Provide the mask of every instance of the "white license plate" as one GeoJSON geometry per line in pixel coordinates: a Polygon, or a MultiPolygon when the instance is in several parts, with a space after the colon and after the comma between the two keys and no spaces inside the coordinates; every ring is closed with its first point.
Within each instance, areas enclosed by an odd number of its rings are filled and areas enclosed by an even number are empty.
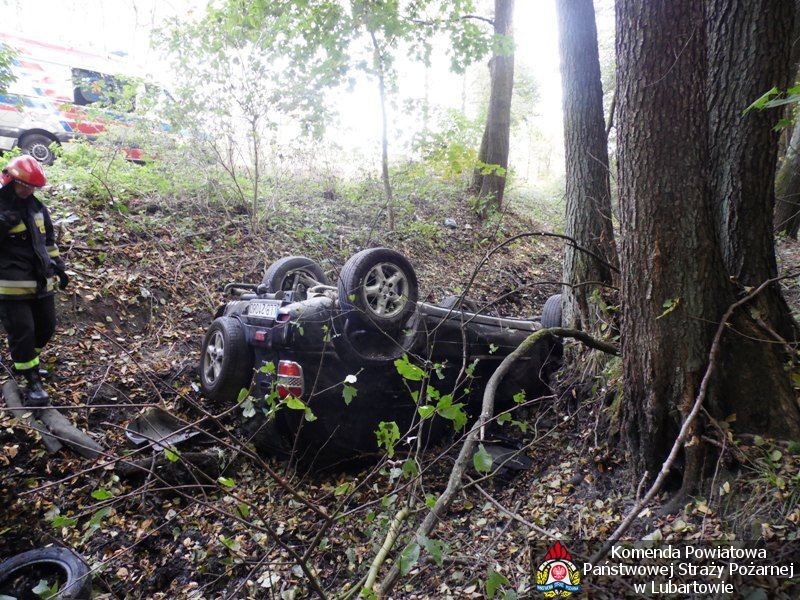
{"type": "Polygon", "coordinates": [[[251,303],[248,309],[248,315],[256,317],[269,318],[273,319],[277,317],[278,309],[281,303],[258,302],[260,303],[251,303]]]}

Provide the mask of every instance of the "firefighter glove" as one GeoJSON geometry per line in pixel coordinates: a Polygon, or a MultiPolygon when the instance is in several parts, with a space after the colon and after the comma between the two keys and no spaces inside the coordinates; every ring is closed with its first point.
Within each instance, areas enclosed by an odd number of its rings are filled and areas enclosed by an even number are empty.
{"type": "Polygon", "coordinates": [[[70,280],[63,267],[59,266],[61,265],[54,264],[54,270],[59,279],[59,289],[64,290],[68,285],[70,280]]]}

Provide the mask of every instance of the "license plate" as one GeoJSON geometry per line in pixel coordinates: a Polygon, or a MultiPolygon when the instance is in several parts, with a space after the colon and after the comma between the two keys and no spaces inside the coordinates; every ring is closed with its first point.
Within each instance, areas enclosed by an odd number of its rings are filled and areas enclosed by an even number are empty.
{"type": "Polygon", "coordinates": [[[248,309],[248,315],[250,316],[275,319],[277,316],[280,305],[279,301],[275,303],[267,302],[257,302],[259,303],[252,302],[248,309]]]}

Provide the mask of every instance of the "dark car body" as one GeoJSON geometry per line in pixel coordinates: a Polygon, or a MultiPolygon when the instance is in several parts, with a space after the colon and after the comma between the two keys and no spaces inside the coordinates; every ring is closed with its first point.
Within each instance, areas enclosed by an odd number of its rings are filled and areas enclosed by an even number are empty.
{"type": "MultiPolygon", "coordinates": [[[[473,416],[478,414],[485,384],[500,362],[528,336],[542,327],[540,321],[497,317],[419,302],[404,328],[391,335],[349,317],[341,310],[335,292],[327,290],[293,302],[291,293],[248,293],[222,307],[217,316],[237,321],[252,357],[254,376],[250,394],[256,399],[256,414],[245,420],[245,430],[261,451],[276,453],[296,452],[300,458],[325,464],[377,452],[376,431],[381,422],[394,421],[403,435],[421,420],[412,392],[419,391],[420,382],[401,375],[395,361],[410,361],[429,374],[426,385],[435,389],[434,396],[451,395],[453,403],[463,403],[465,412],[473,416]],[[312,413],[283,406],[279,411],[268,409],[289,396],[298,398],[312,413]],[[345,385],[356,389],[354,397],[345,398],[345,385]],[[275,418],[265,423],[264,413],[275,418]]],[[[515,365],[511,373],[503,380],[497,394],[497,409],[507,408],[522,391],[528,399],[547,393],[547,377],[560,356],[560,343],[545,339],[515,365]]],[[[426,436],[431,442],[454,430],[452,421],[435,416],[426,423],[426,436]]]]}

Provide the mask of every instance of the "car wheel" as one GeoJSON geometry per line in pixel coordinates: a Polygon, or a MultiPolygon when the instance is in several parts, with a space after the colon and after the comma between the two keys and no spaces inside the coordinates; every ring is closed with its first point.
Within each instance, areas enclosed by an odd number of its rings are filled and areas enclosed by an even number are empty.
{"type": "Polygon", "coordinates": [[[459,311],[463,310],[469,312],[478,314],[479,308],[476,302],[468,298],[455,295],[447,295],[439,304],[439,306],[446,309],[459,311]]]}
{"type": "Polygon", "coordinates": [[[54,141],[50,138],[42,134],[28,134],[20,140],[19,145],[23,153],[30,155],[38,161],[46,165],[52,165],[55,159],[55,156],[50,147],[54,141]]]}
{"type": "Polygon", "coordinates": [[[242,389],[249,388],[252,379],[254,359],[246,340],[244,328],[238,320],[231,317],[222,316],[214,320],[208,330],[202,344],[200,372],[201,387],[206,397],[214,401],[228,404],[236,402],[242,389]]]}
{"type": "Polygon", "coordinates": [[[262,285],[267,285],[267,292],[292,291],[294,300],[306,300],[308,289],[318,284],[329,285],[329,281],[320,265],[307,257],[297,256],[291,256],[280,259],[268,267],[262,280],[262,285]]]}
{"type": "Polygon", "coordinates": [[[543,328],[562,327],[562,294],[558,294],[549,297],[544,304],[542,312],[541,323],[543,328]]]}
{"type": "Polygon", "coordinates": [[[373,324],[380,330],[389,331],[405,324],[416,309],[418,286],[416,276],[410,262],[401,254],[388,248],[377,248],[362,251],[351,257],[345,264],[341,272],[338,289],[340,307],[345,315],[355,314],[366,324],[373,324]]]}
{"type": "Polygon", "coordinates": [[[80,600],[89,599],[92,589],[90,569],[84,559],[69,549],[61,547],[51,547],[29,551],[12,557],[0,563],[0,596],[16,598],[38,597],[33,590],[41,580],[47,581],[49,586],[58,583],[57,598],[65,600],[80,600]]]}

